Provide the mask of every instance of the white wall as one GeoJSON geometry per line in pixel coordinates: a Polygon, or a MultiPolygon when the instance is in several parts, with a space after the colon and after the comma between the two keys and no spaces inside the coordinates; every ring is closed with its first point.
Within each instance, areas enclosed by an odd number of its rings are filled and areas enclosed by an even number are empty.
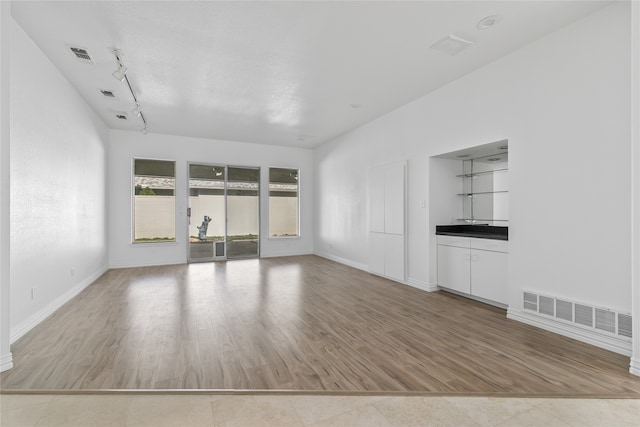
{"type": "Polygon", "coordinates": [[[10,27],[11,23],[10,16],[10,2],[0,2],[0,372],[9,369],[13,366],[12,357],[10,350],[10,202],[9,198],[10,190],[10,107],[9,96],[10,88],[9,83],[10,27]]]}
{"type": "Polygon", "coordinates": [[[15,21],[11,19],[10,107],[11,111],[10,125],[11,139],[10,169],[11,271],[11,340],[15,340],[104,272],[107,266],[106,175],[106,152],[107,130],[103,123],[69,83],[24,32],[15,21]],[[32,288],[36,288],[35,299],[31,297],[32,288]]]}
{"type": "Polygon", "coordinates": [[[631,158],[633,179],[631,188],[632,208],[632,225],[631,229],[632,239],[632,296],[633,318],[632,330],[637,332],[633,334],[633,350],[630,365],[630,372],[640,377],[640,333],[636,333],[640,330],[640,2],[632,2],[631,7],[631,20],[632,30],[631,34],[632,60],[631,68],[632,82],[631,100],[632,136],[631,144],[632,154],[631,158]]]}
{"type": "Polygon", "coordinates": [[[421,207],[421,201],[428,198],[429,178],[429,156],[505,139],[509,140],[510,195],[510,306],[521,308],[521,289],[528,288],[626,312],[631,312],[630,264],[630,142],[629,4],[621,1],[543,38],[403,107],[316,149],[317,187],[316,251],[357,265],[367,263],[367,171],[371,165],[408,159],[409,281],[428,284],[435,275],[431,243],[434,238],[427,210],[421,207]]]}
{"type": "Polygon", "coordinates": [[[262,237],[260,254],[264,257],[313,253],[313,177],[313,150],[303,149],[154,134],[143,135],[138,132],[111,130],[109,134],[109,260],[111,267],[119,267],[184,263],[187,259],[187,242],[188,228],[186,219],[187,195],[187,162],[208,164],[261,167],[261,213],[260,222],[262,237]],[[176,243],[164,243],[131,244],[131,228],[132,158],[145,158],[176,160],[176,243]],[[268,167],[300,168],[300,181],[301,237],[292,239],[268,239],[268,167]]]}

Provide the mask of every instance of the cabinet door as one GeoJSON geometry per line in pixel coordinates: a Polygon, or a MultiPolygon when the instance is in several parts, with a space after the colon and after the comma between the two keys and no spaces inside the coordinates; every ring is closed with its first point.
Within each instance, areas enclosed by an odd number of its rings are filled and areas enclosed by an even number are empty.
{"type": "Polygon", "coordinates": [[[438,245],[437,260],[438,267],[437,271],[438,279],[438,286],[444,287],[450,289],[469,294],[470,292],[470,249],[450,246],[438,245]]]}
{"type": "Polygon", "coordinates": [[[380,275],[385,275],[385,233],[379,233],[371,232],[369,235],[369,272],[380,275]]]}
{"type": "Polygon", "coordinates": [[[370,168],[369,185],[369,203],[370,225],[370,231],[375,232],[385,232],[385,169],[381,167],[370,168]]]}
{"type": "Polygon", "coordinates": [[[385,275],[392,279],[400,281],[405,281],[405,249],[404,236],[401,235],[385,234],[385,250],[384,257],[385,275]]]}
{"type": "Polygon", "coordinates": [[[405,171],[404,164],[395,164],[387,166],[385,171],[384,194],[384,229],[385,233],[401,235],[405,233],[404,229],[405,207],[405,171]]]}
{"type": "Polygon", "coordinates": [[[489,300],[508,305],[507,271],[508,273],[508,254],[506,253],[471,249],[471,294],[489,300]]]}

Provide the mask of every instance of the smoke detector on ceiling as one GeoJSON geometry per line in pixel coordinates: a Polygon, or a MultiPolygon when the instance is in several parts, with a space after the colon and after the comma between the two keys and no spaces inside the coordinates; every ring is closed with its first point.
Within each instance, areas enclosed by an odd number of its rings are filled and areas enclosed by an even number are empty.
{"type": "Polygon", "coordinates": [[[459,53],[470,46],[474,44],[474,41],[467,39],[457,35],[449,34],[449,35],[441,39],[429,47],[433,49],[449,55],[453,56],[459,53]]]}
{"type": "Polygon", "coordinates": [[[90,64],[94,64],[95,62],[94,61],[88,52],[89,51],[85,48],[71,45],[67,44],[67,46],[70,50],[71,52],[77,60],[83,63],[90,64]]]}
{"type": "Polygon", "coordinates": [[[477,24],[477,29],[481,30],[485,30],[491,28],[496,25],[502,20],[502,16],[500,15],[491,15],[480,20],[477,24]]]}

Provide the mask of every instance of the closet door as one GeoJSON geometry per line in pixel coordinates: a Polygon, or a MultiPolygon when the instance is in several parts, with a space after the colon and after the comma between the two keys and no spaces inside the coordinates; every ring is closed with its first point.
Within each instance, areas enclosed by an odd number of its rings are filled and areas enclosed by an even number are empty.
{"type": "Polygon", "coordinates": [[[369,235],[369,271],[372,273],[384,276],[385,274],[385,239],[386,235],[384,233],[370,232],[369,235]]]}
{"type": "Polygon", "coordinates": [[[384,232],[389,234],[404,235],[405,203],[405,168],[404,164],[396,164],[385,167],[384,194],[384,232]]]}
{"type": "Polygon", "coordinates": [[[372,232],[385,233],[385,168],[380,167],[370,169],[369,186],[369,197],[370,231],[372,232]]]}
{"type": "Polygon", "coordinates": [[[384,234],[384,241],[385,252],[384,265],[385,273],[384,275],[392,279],[403,282],[405,281],[405,241],[403,235],[389,234],[384,234]]]}
{"type": "Polygon", "coordinates": [[[375,167],[370,170],[369,189],[370,231],[369,236],[369,271],[395,280],[404,282],[406,278],[405,196],[405,163],[400,163],[375,167]]]}

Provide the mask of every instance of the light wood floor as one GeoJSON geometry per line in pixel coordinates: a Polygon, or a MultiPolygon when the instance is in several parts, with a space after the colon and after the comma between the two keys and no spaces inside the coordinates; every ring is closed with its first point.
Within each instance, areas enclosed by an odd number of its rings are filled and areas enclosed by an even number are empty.
{"type": "Polygon", "coordinates": [[[429,293],[396,283],[314,256],[304,256],[214,263],[111,270],[12,346],[15,367],[1,375],[2,389],[254,389],[362,391],[409,391],[527,395],[626,396],[640,397],[640,379],[628,373],[629,358],[506,319],[505,311],[443,292],[429,293]]]}

